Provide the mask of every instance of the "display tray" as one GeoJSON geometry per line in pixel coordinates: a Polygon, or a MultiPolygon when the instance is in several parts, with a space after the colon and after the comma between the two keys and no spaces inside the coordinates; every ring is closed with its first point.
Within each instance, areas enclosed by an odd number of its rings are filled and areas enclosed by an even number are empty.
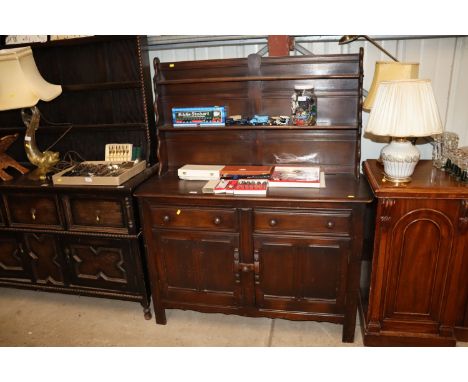
{"type": "Polygon", "coordinates": [[[134,162],[86,161],[68,168],[52,176],[53,185],[91,185],[101,186],[105,185],[114,186],[119,186],[142,171],[146,168],[146,161],[134,162]]]}

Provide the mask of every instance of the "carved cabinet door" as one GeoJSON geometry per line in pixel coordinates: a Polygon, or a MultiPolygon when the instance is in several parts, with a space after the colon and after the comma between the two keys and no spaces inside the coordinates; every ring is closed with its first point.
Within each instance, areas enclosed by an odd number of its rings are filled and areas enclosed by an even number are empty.
{"type": "Polygon", "coordinates": [[[345,238],[328,238],[256,235],[254,239],[254,257],[256,264],[255,282],[256,286],[256,303],[259,308],[280,310],[328,313],[338,313],[343,312],[345,302],[347,266],[350,253],[350,240],[345,238]]]}
{"type": "Polygon", "coordinates": [[[398,331],[411,329],[411,332],[433,334],[442,333],[449,320],[453,320],[453,310],[456,293],[450,293],[451,282],[458,279],[463,253],[457,252],[457,226],[453,224],[458,213],[458,202],[453,200],[403,200],[389,199],[381,201],[377,241],[379,248],[377,263],[373,266],[379,275],[370,296],[377,303],[371,314],[371,321],[378,322],[377,326],[383,331],[398,331]],[[448,317],[452,313],[452,318],[448,317]]]}
{"type": "Polygon", "coordinates": [[[61,286],[65,284],[64,269],[66,266],[61,248],[60,248],[58,239],[56,236],[49,234],[24,233],[25,254],[30,265],[34,283],[53,286],[61,286]]]}
{"type": "Polygon", "coordinates": [[[0,279],[4,278],[11,279],[20,279],[22,282],[31,280],[31,273],[27,263],[23,244],[21,239],[21,235],[8,232],[0,233],[0,279]]]}
{"type": "Polygon", "coordinates": [[[115,290],[136,291],[138,283],[135,270],[138,253],[133,247],[137,244],[133,241],[128,239],[88,237],[79,236],[67,238],[63,246],[63,249],[69,264],[68,269],[70,281],[70,285],[111,290],[115,290]]]}
{"type": "Polygon", "coordinates": [[[158,286],[162,300],[199,305],[238,306],[240,297],[240,286],[236,277],[237,272],[234,265],[239,262],[239,234],[167,230],[153,231],[155,242],[155,251],[156,261],[157,270],[149,270],[158,274],[158,286]]]}

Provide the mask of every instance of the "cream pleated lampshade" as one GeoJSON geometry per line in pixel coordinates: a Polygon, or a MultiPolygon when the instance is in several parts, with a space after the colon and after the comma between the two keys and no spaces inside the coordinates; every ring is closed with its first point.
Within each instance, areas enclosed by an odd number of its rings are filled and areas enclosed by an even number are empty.
{"type": "Polygon", "coordinates": [[[376,97],[370,114],[368,123],[365,131],[372,134],[380,136],[403,137],[423,137],[442,133],[443,129],[437,106],[433,92],[430,80],[421,80],[406,80],[381,82],[377,91],[376,97]]]}
{"type": "Polygon", "coordinates": [[[52,84],[44,80],[37,67],[30,47],[25,47],[21,48],[16,48],[0,50],[0,111],[36,106],[39,100],[49,101],[61,94],[62,90],[61,86],[52,84]]]}

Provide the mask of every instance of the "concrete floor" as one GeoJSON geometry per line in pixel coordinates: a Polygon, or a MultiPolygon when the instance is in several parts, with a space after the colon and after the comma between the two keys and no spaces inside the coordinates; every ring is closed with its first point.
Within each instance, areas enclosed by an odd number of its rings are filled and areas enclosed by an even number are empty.
{"type": "MultiPolygon", "coordinates": [[[[190,311],[166,310],[168,325],[156,325],[154,319],[145,321],[140,303],[96,298],[4,288],[0,288],[0,346],[112,346],[191,347],[200,346],[211,347],[215,346],[228,347],[256,347],[279,346],[284,347],[341,346],[363,346],[359,326],[356,327],[355,342],[351,344],[341,342],[342,327],[336,324],[326,323],[290,321],[281,319],[253,318],[219,314],[206,314],[190,311]]],[[[460,343],[467,347],[468,343],[460,343]]]]}
{"type": "Polygon", "coordinates": [[[363,346],[359,327],[356,327],[356,338],[353,344],[341,343],[342,326],[329,323],[301,322],[279,319],[253,318],[219,314],[207,314],[190,311],[166,310],[168,325],[156,325],[154,320],[145,320],[139,303],[115,300],[4,288],[0,288],[0,346],[151,346],[155,347],[170,346],[184,347],[191,346],[219,346],[223,347],[244,346],[252,347],[283,346],[305,347],[316,346],[363,346]]]}

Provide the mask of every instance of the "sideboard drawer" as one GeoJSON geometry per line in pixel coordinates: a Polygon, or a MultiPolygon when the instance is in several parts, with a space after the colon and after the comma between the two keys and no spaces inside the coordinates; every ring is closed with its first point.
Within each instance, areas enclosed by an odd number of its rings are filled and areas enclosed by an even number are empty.
{"type": "Polygon", "coordinates": [[[256,210],[254,213],[254,228],[255,232],[275,232],[294,233],[313,234],[317,233],[324,234],[349,234],[351,229],[351,210],[318,210],[305,210],[288,212],[280,210],[256,210]]]}
{"type": "Polygon", "coordinates": [[[57,196],[53,195],[21,194],[6,194],[4,197],[5,206],[9,223],[11,227],[31,227],[53,229],[64,229],[62,221],[60,217],[57,196]]]}
{"type": "Polygon", "coordinates": [[[133,228],[133,219],[127,219],[125,204],[125,200],[121,198],[103,197],[101,198],[91,197],[84,195],[70,195],[63,198],[65,209],[67,222],[70,230],[104,232],[128,233],[129,228],[133,228]]]}
{"type": "Polygon", "coordinates": [[[175,207],[151,207],[152,226],[160,228],[181,228],[202,229],[232,231],[237,231],[238,223],[236,209],[219,209],[197,208],[175,207]]]}

